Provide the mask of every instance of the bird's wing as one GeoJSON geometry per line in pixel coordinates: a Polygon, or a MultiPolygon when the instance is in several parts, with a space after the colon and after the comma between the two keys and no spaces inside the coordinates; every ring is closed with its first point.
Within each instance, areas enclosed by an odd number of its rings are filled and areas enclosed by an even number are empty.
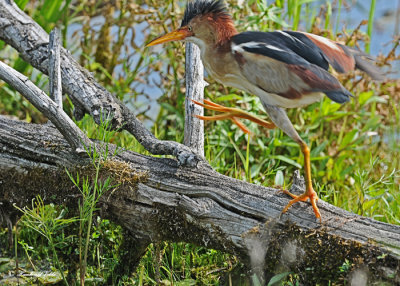
{"type": "MultiPolygon", "coordinates": [[[[317,53],[338,72],[343,73],[348,72],[355,69],[355,61],[354,56],[351,49],[345,46],[326,38],[316,35],[308,33],[288,31],[284,32],[280,32],[282,36],[281,38],[288,42],[292,42],[297,41],[303,43],[304,47],[304,51],[303,49],[298,50],[294,49],[299,55],[306,58],[310,62],[316,64],[325,69],[329,67],[320,65],[314,61],[315,55],[313,54],[317,53]]],[[[289,43],[289,47],[294,46],[289,43]]]]}
{"type": "Polygon", "coordinates": [[[260,42],[288,49],[310,63],[314,64],[326,70],[331,66],[338,72],[345,73],[353,70],[356,68],[365,72],[374,79],[381,80],[384,78],[382,71],[377,68],[373,63],[372,57],[360,51],[343,45],[339,43],[323,37],[310,33],[290,31],[277,31],[268,33],[262,32],[248,32],[242,33],[236,36],[239,42],[249,42],[255,39],[260,42]]]}
{"type": "Polygon", "coordinates": [[[250,82],[260,88],[269,93],[273,93],[289,99],[297,99],[316,92],[324,92],[333,100],[341,103],[349,100],[350,93],[343,88],[336,78],[325,70],[330,66],[326,58],[317,46],[310,47],[305,43],[293,37],[290,39],[286,36],[278,32],[265,33],[261,32],[244,32],[233,37],[231,49],[234,56],[240,67],[242,75],[250,82]]]}
{"type": "Polygon", "coordinates": [[[380,70],[373,64],[374,60],[372,57],[358,50],[346,46],[331,40],[311,33],[288,31],[277,31],[279,39],[285,43],[288,47],[311,63],[315,64],[325,69],[328,69],[327,63],[333,67],[337,72],[344,73],[351,71],[357,68],[365,72],[375,80],[382,80],[384,77],[381,70],[380,70]],[[325,59],[325,62],[320,60],[321,57],[325,59]]]}

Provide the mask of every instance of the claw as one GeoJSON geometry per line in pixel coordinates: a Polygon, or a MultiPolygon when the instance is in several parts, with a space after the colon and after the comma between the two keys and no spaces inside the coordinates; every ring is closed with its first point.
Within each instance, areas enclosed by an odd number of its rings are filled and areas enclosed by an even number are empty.
{"type": "Polygon", "coordinates": [[[317,219],[319,219],[321,223],[322,222],[321,217],[321,215],[316,203],[318,199],[318,196],[316,192],[312,189],[308,190],[306,190],[306,192],[301,195],[298,196],[293,194],[286,190],[280,190],[280,192],[282,192],[292,197],[293,198],[286,206],[282,211],[282,213],[284,213],[295,203],[302,201],[306,201],[309,199],[311,203],[314,213],[317,219]]]}

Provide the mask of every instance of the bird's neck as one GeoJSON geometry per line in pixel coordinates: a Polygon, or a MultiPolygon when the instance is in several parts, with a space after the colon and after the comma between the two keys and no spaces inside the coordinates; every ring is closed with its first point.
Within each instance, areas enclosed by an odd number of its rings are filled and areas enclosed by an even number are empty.
{"type": "Polygon", "coordinates": [[[234,35],[238,34],[238,33],[230,16],[221,16],[223,17],[219,17],[213,22],[214,28],[216,32],[215,45],[216,47],[220,47],[225,45],[230,42],[230,40],[234,35]]]}
{"type": "Polygon", "coordinates": [[[216,45],[200,45],[201,57],[204,67],[210,77],[219,82],[223,83],[226,81],[225,78],[228,74],[232,74],[232,71],[240,70],[239,69],[231,51],[231,43],[230,39],[216,45]]]}

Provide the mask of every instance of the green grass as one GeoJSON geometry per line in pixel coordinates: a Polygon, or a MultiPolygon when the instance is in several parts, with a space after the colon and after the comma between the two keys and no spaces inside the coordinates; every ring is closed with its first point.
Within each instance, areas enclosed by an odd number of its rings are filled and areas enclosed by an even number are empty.
{"type": "MultiPolygon", "coordinates": [[[[349,103],[342,106],[326,99],[305,108],[289,110],[289,115],[300,135],[311,146],[313,184],[321,199],[349,211],[389,223],[400,224],[400,150],[398,143],[400,132],[399,82],[387,81],[377,85],[365,79],[358,82],[359,75],[341,75],[341,82],[357,96],[349,103]]],[[[20,1],[18,3],[48,31],[56,25],[61,27],[65,45],[73,51],[81,63],[109,90],[126,103],[136,107],[147,103],[140,100],[144,83],[163,91],[162,97],[158,99],[160,110],[151,130],[161,139],[182,141],[184,121],[184,89],[181,82],[184,77],[184,49],[181,43],[171,43],[162,47],[163,52],[147,49],[128,38],[133,25],[150,22],[151,28],[146,28],[144,43],[158,35],[177,27],[184,6],[178,1],[143,1],[151,10],[141,10],[141,6],[125,1],[117,1],[120,12],[115,19],[106,1],[82,1],[73,6],[70,1],[52,0],[20,1]],[[67,40],[70,23],[81,23],[82,35],[67,40]],[[94,28],[89,21],[99,15],[105,16],[105,22],[94,28]],[[151,82],[148,77],[154,71],[161,76],[151,82]]],[[[245,121],[252,133],[249,137],[229,121],[206,123],[206,158],[217,171],[228,176],[260,185],[269,186],[277,185],[289,186],[292,173],[303,165],[303,157],[297,144],[279,130],[267,130],[245,121]]],[[[120,278],[120,285],[155,285],[158,279],[166,285],[214,285],[232,278],[241,265],[234,256],[186,243],[160,242],[149,247],[136,272],[120,278]]],[[[342,1],[338,1],[335,8],[328,0],[324,11],[313,9],[310,1],[292,0],[272,1],[246,0],[240,8],[235,1],[228,1],[234,18],[240,29],[267,30],[307,27],[314,32],[334,39],[341,28],[331,22],[339,23],[342,1]],[[336,20],[332,16],[332,8],[339,9],[336,20]]],[[[73,224],[55,232],[53,248],[38,234],[22,224],[18,225],[18,257],[28,270],[43,264],[45,269],[57,266],[53,262],[55,249],[60,256],[61,268],[70,266],[68,258],[78,259],[78,238],[73,234],[79,232],[79,224],[73,224]]],[[[118,249],[122,242],[123,233],[120,227],[93,214],[93,226],[87,247],[92,255],[87,258],[87,281],[95,279],[116,281],[112,270],[121,256],[118,249]]],[[[234,89],[222,86],[208,79],[210,83],[205,92],[206,97],[223,105],[240,107],[267,119],[259,100],[253,96],[234,89]]],[[[44,122],[44,117],[18,94],[0,82],[0,112],[32,122],[44,122]]],[[[0,59],[32,78],[39,87],[44,88],[48,79],[38,73],[28,64],[21,60],[11,48],[6,47],[0,51],[0,59]]],[[[143,147],[130,135],[120,131],[109,138],[109,142],[140,153],[147,154],[143,147]]],[[[349,39],[342,35],[340,39],[353,45],[356,39],[366,39],[371,36],[375,7],[379,2],[371,0],[367,31],[357,30],[349,39]]],[[[89,115],[77,124],[92,137],[97,137],[97,128],[89,115]]],[[[277,273],[274,279],[287,279],[286,285],[296,285],[296,273],[277,273]]],[[[72,104],[66,99],[65,108],[71,115],[72,104]]],[[[7,231],[1,230],[0,241],[6,241],[7,231]]],[[[149,120],[145,112],[139,114],[140,119],[149,120]]],[[[60,211],[59,206],[54,206],[55,211],[60,211]]]]}

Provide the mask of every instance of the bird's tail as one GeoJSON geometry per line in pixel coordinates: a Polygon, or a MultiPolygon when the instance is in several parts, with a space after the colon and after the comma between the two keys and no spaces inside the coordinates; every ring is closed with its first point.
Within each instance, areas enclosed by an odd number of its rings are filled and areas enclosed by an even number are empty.
{"type": "MultiPolygon", "coordinates": [[[[347,53],[352,55],[355,61],[355,68],[360,70],[368,74],[372,79],[377,80],[382,80],[385,78],[383,73],[374,63],[375,59],[367,54],[357,50],[345,46],[345,50],[347,53]]],[[[350,97],[354,97],[349,91],[343,87],[339,90],[324,91],[325,94],[332,100],[336,102],[341,104],[349,101],[350,97]]]]}
{"type": "Polygon", "coordinates": [[[382,70],[381,70],[374,64],[375,60],[374,58],[360,51],[353,49],[348,48],[348,49],[353,56],[355,61],[355,67],[360,70],[366,72],[372,79],[377,80],[382,80],[384,79],[384,75],[382,70]]]}

